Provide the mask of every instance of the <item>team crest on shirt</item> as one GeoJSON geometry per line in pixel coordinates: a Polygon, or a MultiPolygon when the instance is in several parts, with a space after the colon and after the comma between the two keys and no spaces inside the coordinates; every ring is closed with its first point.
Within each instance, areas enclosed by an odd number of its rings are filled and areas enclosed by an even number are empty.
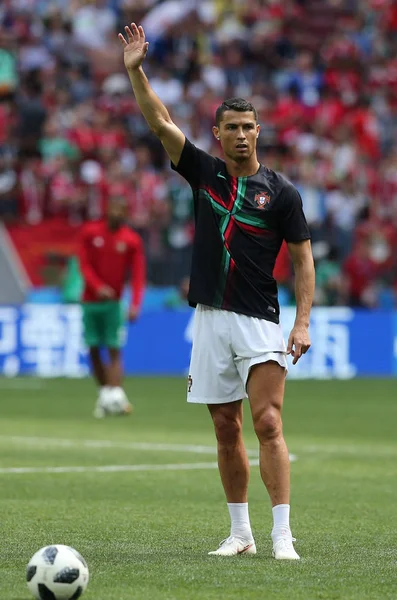
{"type": "Polygon", "coordinates": [[[254,199],[258,206],[258,208],[262,209],[266,207],[270,202],[270,195],[266,192],[260,192],[255,195],[254,199]]]}
{"type": "Polygon", "coordinates": [[[127,247],[126,243],[123,241],[118,241],[116,245],[116,251],[120,253],[124,253],[126,251],[127,247]]]}
{"type": "Polygon", "coordinates": [[[93,245],[98,248],[102,247],[104,244],[104,239],[102,237],[98,236],[93,239],[93,245]]]}

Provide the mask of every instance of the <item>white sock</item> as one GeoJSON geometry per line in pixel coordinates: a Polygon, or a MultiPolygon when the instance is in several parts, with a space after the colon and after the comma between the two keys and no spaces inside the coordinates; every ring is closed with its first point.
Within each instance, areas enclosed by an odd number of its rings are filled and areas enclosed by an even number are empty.
{"type": "Polygon", "coordinates": [[[248,507],[248,503],[227,503],[231,520],[231,531],[230,535],[241,538],[245,540],[249,540],[253,539],[250,522],[249,515],[248,507]]]}
{"type": "Polygon", "coordinates": [[[286,535],[291,535],[289,520],[290,514],[290,504],[280,504],[272,507],[273,519],[272,539],[282,537],[286,535]]]}

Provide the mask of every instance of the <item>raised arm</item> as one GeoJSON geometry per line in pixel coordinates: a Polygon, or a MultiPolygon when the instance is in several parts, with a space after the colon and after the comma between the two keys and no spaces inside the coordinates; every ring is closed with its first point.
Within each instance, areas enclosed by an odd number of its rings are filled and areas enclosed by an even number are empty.
{"type": "Polygon", "coordinates": [[[313,259],[310,240],[306,240],[296,243],[288,243],[289,252],[293,262],[295,273],[296,316],[295,323],[288,340],[287,352],[293,355],[293,364],[296,364],[300,357],[307,352],[311,345],[309,333],[310,312],[313,300],[315,285],[315,275],[313,259]]]}
{"type": "Polygon", "coordinates": [[[131,27],[125,26],[125,37],[120,33],[118,36],[124,47],[124,63],[129,76],[136,99],[140,109],[151,130],[161,141],[172,163],[177,166],[179,162],[185,142],[185,135],[173,122],[169,114],[167,109],[152,89],[146,76],[143,70],[142,65],[147,53],[149,44],[146,40],[144,31],[142,27],[132,23],[131,27]]]}

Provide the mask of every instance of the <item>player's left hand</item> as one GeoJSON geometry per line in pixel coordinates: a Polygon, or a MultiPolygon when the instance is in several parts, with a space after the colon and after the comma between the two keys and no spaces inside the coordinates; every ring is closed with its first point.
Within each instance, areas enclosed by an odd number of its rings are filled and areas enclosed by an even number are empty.
{"type": "Polygon", "coordinates": [[[303,354],[304,354],[310,349],[311,343],[308,329],[305,325],[295,324],[290,334],[288,342],[287,350],[287,354],[291,354],[293,357],[293,365],[295,365],[303,354]]]}
{"type": "Polygon", "coordinates": [[[133,306],[131,306],[129,310],[128,318],[130,322],[135,322],[137,319],[139,315],[139,310],[137,307],[133,306]]]}

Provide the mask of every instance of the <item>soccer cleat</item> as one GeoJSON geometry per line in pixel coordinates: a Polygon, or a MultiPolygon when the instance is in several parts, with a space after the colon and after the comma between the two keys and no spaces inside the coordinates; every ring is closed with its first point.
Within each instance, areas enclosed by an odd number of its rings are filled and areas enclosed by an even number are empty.
{"type": "Polygon", "coordinates": [[[100,419],[104,418],[106,414],[105,410],[101,405],[99,401],[98,400],[94,410],[93,415],[96,419],[100,419]]]}
{"type": "Polygon", "coordinates": [[[273,557],[277,560],[300,560],[300,556],[296,552],[292,543],[297,540],[291,536],[293,535],[288,535],[286,536],[280,537],[273,542],[273,557]]]}
{"type": "Polygon", "coordinates": [[[93,415],[95,418],[100,419],[104,418],[106,415],[106,411],[105,407],[106,405],[107,399],[110,389],[108,386],[105,386],[100,389],[93,415]]]}
{"type": "Polygon", "coordinates": [[[245,540],[234,536],[230,536],[221,542],[218,549],[214,551],[209,552],[208,555],[225,556],[234,556],[244,554],[256,554],[256,547],[255,543],[253,539],[249,540],[245,540]]]}
{"type": "Polygon", "coordinates": [[[128,400],[126,395],[124,391],[121,387],[115,387],[110,389],[109,393],[106,399],[104,407],[106,412],[113,415],[129,415],[132,411],[132,406],[128,400]]]}
{"type": "Polygon", "coordinates": [[[96,404],[93,414],[95,418],[100,419],[108,415],[127,415],[132,412],[133,408],[130,402],[129,402],[123,389],[119,387],[115,388],[108,388],[101,391],[96,404]]]}

